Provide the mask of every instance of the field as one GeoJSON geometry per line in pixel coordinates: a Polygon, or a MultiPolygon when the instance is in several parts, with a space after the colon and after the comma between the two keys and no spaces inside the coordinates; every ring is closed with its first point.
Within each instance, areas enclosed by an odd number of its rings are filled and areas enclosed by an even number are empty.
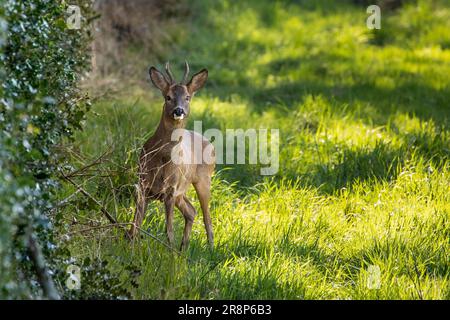
{"type": "MultiPolygon", "coordinates": [[[[382,15],[382,30],[369,30],[366,26],[366,7],[342,1],[299,1],[289,4],[283,1],[214,2],[195,1],[190,14],[167,45],[167,55],[160,60],[138,61],[144,80],[149,65],[160,66],[169,59],[179,78],[185,58],[191,63],[191,70],[209,69],[208,85],[192,100],[189,127],[196,120],[203,120],[203,128],[276,128],[280,130],[280,168],[276,176],[261,176],[257,165],[219,165],[213,178],[212,214],[216,245],[214,250],[208,249],[201,213],[197,216],[188,252],[180,254],[166,248],[163,206],[158,203],[150,204],[143,228],[160,240],[144,235],[132,244],[124,238],[124,230],[111,227],[96,228],[106,223],[98,205],[79,193],[70,198],[60,213],[67,215],[67,224],[60,226],[60,233],[71,233],[71,254],[76,261],[106,259],[108,270],[118,275],[119,283],[139,299],[450,299],[449,244],[450,232],[450,7],[446,1],[416,1],[382,15]],[[380,270],[379,289],[368,286],[373,268],[380,270]]],[[[74,167],[80,168],[103,155],[95,164],[73,178],[122,223],[131,222],[134,212],[137,156],[143,143],[152,133],[159,121],[163,98],[149,83],[130,85],[125,91],[96,99],[83,130],[68,148],[74,167]]],[[[176,211],[175,230],[177,247],[180,242],[184,220],[176,211]]],[[[70,196],[76,188],[66,185],[59,193],[60,200],[70,196]]],[[[192,189],[189,196],[200,210],[192,189]]]]}

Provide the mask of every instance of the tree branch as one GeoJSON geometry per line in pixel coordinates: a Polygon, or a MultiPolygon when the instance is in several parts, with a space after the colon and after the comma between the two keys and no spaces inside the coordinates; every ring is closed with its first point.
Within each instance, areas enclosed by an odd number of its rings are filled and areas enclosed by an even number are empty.
{"type": "Polygon", "coordinates": [[[80,186],[76,183],[69,177],[62,174],[62,177],[73,185],[84,195],[89,198],[96,203],[99,207],[101,211],[105,216],[111,223],[117,223],[117,221],[104,207],[100,202],[86,191],[80,186]]]}
{"type": "Polygon", "coordinates": [[[28,237],[28,247],[29,255],[35,267],[38,280],[42,288],[45,295],[48,299],[55,300],[59,300],[60,298],[59,294],[55,288],[53,280],[47,270],[45,260],[38,242],[31,231],[28,237]]]}

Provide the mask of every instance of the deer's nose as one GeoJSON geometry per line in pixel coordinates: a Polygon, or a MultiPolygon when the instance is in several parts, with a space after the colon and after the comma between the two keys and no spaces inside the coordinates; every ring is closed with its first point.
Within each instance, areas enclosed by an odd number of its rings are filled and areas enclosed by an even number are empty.
{"type": "Polygon", "coordinates": [[[184,114],[185,113],[183,109],[181,108],[178,108],[174,109],[173,113],[174,115],[179,117],[180,116],[184,114]]]}

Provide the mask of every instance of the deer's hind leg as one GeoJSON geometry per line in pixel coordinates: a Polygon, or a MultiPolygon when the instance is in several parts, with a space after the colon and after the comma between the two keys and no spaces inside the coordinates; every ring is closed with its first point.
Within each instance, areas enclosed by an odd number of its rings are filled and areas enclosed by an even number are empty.
{"type": "Polygon", "coordinates": [[[212,224],[209,207],[209,202],[211,195],[211,176],[202,176],[194,185],[202,210],[204,223],[206,231],[209,244],[212,249],[214,245],[214,240],[213,233],[212,224]]]}
{"type": "Polygon", "coordinates": [[[189,245],[189,241],[191,232],[195,217],[197,213],[194,207],[185,195],[179,196],[176,200],[175,204],[180,211],[183,215],[185,220],[185,224],[183,236],[181,244],[180,251],[186,250],[189,245]]]}

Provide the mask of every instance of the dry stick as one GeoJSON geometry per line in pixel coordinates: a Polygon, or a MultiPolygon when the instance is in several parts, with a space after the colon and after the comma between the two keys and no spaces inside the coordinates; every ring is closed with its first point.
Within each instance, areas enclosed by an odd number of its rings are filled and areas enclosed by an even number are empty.
{"type": "Polygon", "coordinates": [[[62,200],[53,207],[49,212],[49,214],[51,214],[61,207],[66,205],[70,200],[71,199],[75,196],[80,192],[80,190],[76,190],[76,191],[64,199],[62,200]]]}
{"type": "Polygon", "coordinates": [[[124,226],[132,224],[130,223],[111,223],[113,224],[100,225],[86,228],[70,232],[62,236],[70,236],[76,234],[90,231],[95,230],[107,228],[123,227],[124,226]]]}
{"type": "MultiPolygon", "coordinates": [[[[148,236],[154,240],[158,242],[173,252],[179,254],[177,255],[183,256],[182,252],[181,252],[174,248],[170,246],[166,243],[154,235],[146,231],[139,227],[135,226],[139,231],[148,236]]],[[[189,260],[188,257],[187,259],[189,260]]],[[[131,222],[130,224],[132,224],[131,222]]]]}
{"type": "Polygon", "coordinates": [[[117,220],[105,209],[101,203],[86,191],[80,186],[76,183],[70,178],[66,176],[62,173],[62,177],[65,179],[77,188],[82,194],[91,199],[94,203],[98,205],[101,211],[111,223],[117,223],[117,220]]]}
{"type": "MultiPolygon", "coordinates": [[[[91,195],[80,186],[63,174],[63,177],[72,184],[79,189],[81,193],[95,202],[99,207],[101,211],[108,219],[112,224],[107,226],[113,226],[117,227],[122,228],[124,229],[124,225],[132,225],[132,223],[118,223],[100,202],[91,195]]],[[[168,245],[157,237],[150,233],[137,226],[135,226],[139,231],[153,239],[172,251],[177,253],[177,254],[181,255],[181,253],[177,250],[168,245]]]]}
{"type": "MultiPolygon", "coordinates": [[[[80,192],[82,192],[78,189],[70,195],[64,199],[62,200],[53,207],[49,212],[49,214],[53,214],[55,211],[64,206],[68,203],[69,203],[70,199],[71,199],[75,196],[80,192]]],[[[86,180],[88,181],[92,179],[93,177],[93,176],[86,180]]]]}
{"type": "Polygon", "coordinates": [[[70,177],[71,177],[79,175],[86,171],[88,169],[92,167],[102,163],[103,158],[107,156],[107,155],[111,153],[111,151],[105,151],[104,153],[100,155],[100,156],[90,163],[79,169],[75,170],[65,176],[70,177]]]}
{"type": "MultiPolygon", "coordinates": [[[[132,223],[118,223],[116,219],[112,216],[100,202],[80,186],[71,179],[76,173],[84,172],[88,168],[100,163],[102,159],[107,153],[107,151],[103,154],[93,162],[80,169],[73,172],[67,175],[61,173],[63,178],[69,182],[77,188],[77,192],[80,192],[84,195],[92,200],[99,207],[101,211],[111,223],[110,225],[94,227],[89,229],[97,229],[105,227],[116,227],[123,228],[127,225],[135,225],[132,223]]],[[[178,255],[182,255],[182,253],[167,244],[154,235],[148,232],[137,226],[135,226],[140,232],[148,236],[170,250],[178,254],[178,255]]],[[[146,154],[146,156],[151,153],[159,151],[159,150],[166,145],[163,145],[157,149],[146,154]]],[[[88,228],[83,230],[88,232],[88,228]]],[[[160,167],[163,167],[167,164],[165,164],[160,167]]],[[[82,232],[82,230],[78,232],[82,232]]]]}
{"type": "MultiPolygon", "coordinates": [[[[83,174],[71,174],[70,177],[77,178],[90,178],[94,177],[99,178],[109,178],[107,177],[111,176],[106,174],[102,175],[95,173],[85,173],[83,174]]],[[[113,171],[108,171],[111,172],[113,171]]]]}
{"type": "MultiPolygon", "coordinates": [[[[129,226],[134,224],[132,223],[114,223],[110,224],[91,227],[71,232],[66,235],[71,235],[79,233],[106,228],[120,228],[126,230],[126,226],[129,226]]],[[[172,251],[178,254],[178,255],[182,255],[182,253],[164,242],[154,235],[146,231],[141,228],[136,226],[137,229],[144,234],[148,236],[162,245],[172,251]]]]}

